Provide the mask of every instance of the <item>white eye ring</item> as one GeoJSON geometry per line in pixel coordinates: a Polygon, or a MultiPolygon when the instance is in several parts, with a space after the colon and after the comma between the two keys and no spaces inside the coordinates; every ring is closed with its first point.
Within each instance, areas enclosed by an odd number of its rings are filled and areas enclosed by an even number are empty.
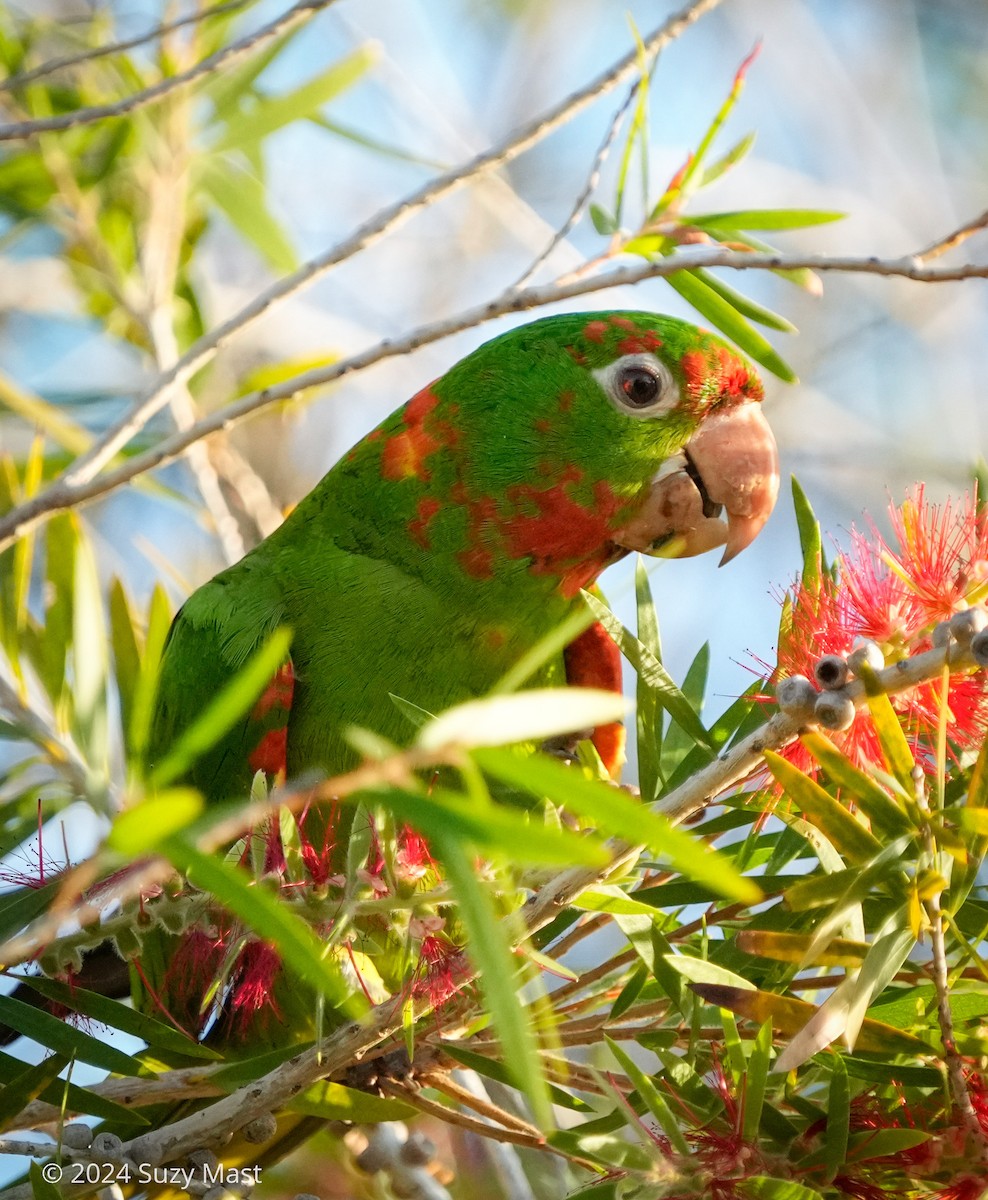
{"type": "Polygon", "coordinates": [[[680,402],[679,390],[668,368],[651,353],[637,353],[623,356],[604,367],[592,372],[611,404],[622,413],[634,419],[650,419],[670,411],[680,402]]]}

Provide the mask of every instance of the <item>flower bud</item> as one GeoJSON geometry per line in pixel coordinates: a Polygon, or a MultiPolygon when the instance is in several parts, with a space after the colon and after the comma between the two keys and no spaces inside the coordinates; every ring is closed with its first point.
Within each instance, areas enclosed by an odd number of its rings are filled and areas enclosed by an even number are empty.
{"type": "Polygon", "coordinates": [[[399,1155],[400,1159],[407,1164],[415,1166],[423,1166],[429,1163],[435,1158],[436,1148],[433,1142],[427,1137],[420,1133],[414,1132],[409,1135],[408,1139],[401,1148],[399,1155]]]}
{"type": "Polygon", "coordinates": [[[932,644],[935,649],[944,648],[949,645],[951,638],[951,627],[949,623],[945,622],[940,622],[934,628],[931,635],[932,644]]]}
{"type": "Polygon", "coordinates": [[[959,643],[966,644],[976,635],[980,633],[988,627],[988,615],[982,607],[974,607],[964,611],[956,613],[950,620],[949,625],[951,633],[959,643]]]}
{"type": "Polygon", "coordinates": [[[978,633],[972,638],[970,647],[973,656],[979,665],[983,667],[988,667],[988,628],[978,633]]]}
{"type": "Polygon", "coordinates": [[[115,1134],[104,1132],[96,1135],[93,1139],[91,1145],[91,1155],[94,1161],[112,1161],[117,1160],[121,1157],[123,1146],[122,1139],[115,1134]]]}
{"type": "Polygon", "coordinates": [[[880,671],[885,665],[885,657],[877,643],[871,640],[864,640],[852,650],[847,661],[849,670],[856,675],[860,674],[863,667],[869,668],[873,671],[880,671]]]}
{"type": "Polygon", "coordinates": [[[81,1122],[74,1122],[63,1127],[61,1142],[66,1148],[79,1150],[88,1149],[93,1141],[93,1131],[89,1126],[81,1122]]]}
{"type": "Polygon", "coordinates": [[[845,692],[838,690],[824,691],[818,696],[815,707],[815,717],[819,724],[832,731],[841,731],[849,728],[853,722],[856,710],[853,702],[845,692]]]}
{"type": "Polygon", "coordinates": [[[266,1113],[248,1122],[241,1131],[245,1139],[253,1144],[260,1144],[271,1140],[277,1132],[277,1120],[273,1113],[266,1113]]]}
{"type": "Polygon", "coordinates": [[[828,690],[835,690],[843,687],[848,677],[848,665],[846,660],[836,655],[825,655],[819,659],[814,668],[815,677],[820,686],[828,690]]]}
{"type": "Polygon", "coordinates": [[[805,676],[796,674],[782,680],[776,686],[776,700],[780,710],[797,722],[806,722],[814,719],[814,708],[818,693],[812,684],[805,676]]]}

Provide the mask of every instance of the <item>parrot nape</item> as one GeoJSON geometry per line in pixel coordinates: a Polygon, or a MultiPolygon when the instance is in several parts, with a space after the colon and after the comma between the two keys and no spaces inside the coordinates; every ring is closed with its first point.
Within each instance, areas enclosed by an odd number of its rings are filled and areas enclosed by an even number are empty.
{"type": "MultiPolygon", "coordinates": [[[[771,513],[778,489],[777,446],[761,411],[762,385],[752,366],[715,336],[674,318],[624,310],[551,316],[514,329],[481,346],[416,395],[346,453],[273,535],[191,595],[176,616],[164,651],[148,758],[152,766],[278,627],[291,629],[290,657],[252,711],[194,764],[190,781],[211,801],[248,794],[256,770],[337,774],[358,762],[346,732],[357,725],[402,744],[414,731],[392,695],[433,713],[487,692],[523,654],[583,603],[580,592],[629,551],[692,555],[723,544],[725,563],[752,541],[771,513]]],[[[198,1037],[212,1020],[211,1038],[256,1041],[257,1023],[202,1013],[179,976],[202,976],[202,966],[179,969],[173,945],[139,966],[149,1002],[198,1037]]],[[[621,690],[620,654],[599,625],[593,625],[530,682],[534,686],[572,684],[621,690]]],[[[349,816],[310,811],[304,819],[307,842],[321,851],[323,877],[338,876],[345,863],[349,816]]],[[[307,1036],[296,1028],[301,994],[286,986],[269,1022],[270,1045],[307,1036]]],[[[623,728],[607,726],[592,733],[607,770],[616,778],[623,760],[623,728]]]]}

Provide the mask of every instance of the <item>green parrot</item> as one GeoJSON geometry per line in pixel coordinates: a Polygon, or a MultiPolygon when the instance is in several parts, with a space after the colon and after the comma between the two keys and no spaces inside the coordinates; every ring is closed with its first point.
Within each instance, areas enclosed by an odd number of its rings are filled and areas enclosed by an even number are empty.
{"type": "MultiPolygon", "coordinates": [[[[762,385],[752,367],[718,338],[680,320],[638,311],[552,315],[488,341],[411,399],[345,454],[272,536],[196,591],[177,614],[165,646],[149,751],[152,766],[278,627],[291,630],[290,656],[254,709],[194,765],[190,780],[209,801],[247,795],[257,769],[293,777],[312,769],[331,775],[353,767],[359,758],[346,737],[350,727],[362,726],[401,744],[414,732],[393,694],[433,713],[487,692],[524,653],[584,603],[580,590],[592,587],[603,570],[631,551],[688,555],[723,545],[725,563],[752,541],[773,509],[778,487],[777,447],[761,409],[762,385]]],[[[622,688],[619,653],[600,627],[593,625],[531,683],[622,688]]],[[[306,816],[308,841],[326,848],[326,873],[339,872],[345,860],[347,824],[323,812],[306,816]]],[[[606,769],[616,776],[623,760],[623,731],[610,725],[592,732],[606,769]]],[[[177,984],[163,985],[160,965],[143,973],[152,995],[164,985],[171,1018],[195,1024],[193,1007],[176,1008],[177,984]]],[[[281,1023],[290,1026],[291,997],[282,996],[281,1023]]]]}

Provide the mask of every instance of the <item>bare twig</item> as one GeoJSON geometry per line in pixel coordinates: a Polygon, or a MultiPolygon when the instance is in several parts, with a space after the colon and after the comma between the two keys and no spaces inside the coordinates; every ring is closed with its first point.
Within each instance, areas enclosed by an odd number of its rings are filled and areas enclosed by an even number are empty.
{"type": "MultiPolygon", "coordinates": [[[[246,394],[224,408],[206,416],[189,429],[176,434],[93,480],[91,451],[46,490],[12,510],[0,522],[0,551],[52,513],[80,505],[110,492],[151,469],[170,463],[201,438],[231,426],[248,415],[314,387],[322,386],[388,358],[400,356],[451,335],[509,313],[524,311],[615,287],[630,286],[700,266],[750,270],[809,269],[821,271],[900,277],[922,282],[945,282],[988,278],[988,265],[964,264],[955,268],[922,267],[913,256],[897,259],[760,254],[720,251],[665,259],[657,262],[616,268],[604,274],[563,285],[549,284],[505,292],[502,297],[418,328],[399,338],[391,339],[328,366],[313,369],[270,388],[246,394]]],[[[166,384],[154,396],[154,412],[165,402],[178,377],[186,378],[186,371],[177,364],[166,384]]],[[[113,452],[130,438],[122,434],[113,444],[113,452]]],[[[108,443],[100,441],[97,459],[101,461],[108,443]]],[[[138,425],[151,415],[143,405],[138,425]]]]}
{"type": "Polygon", "coordinates": [[[142,34],[123,40],[96,47],[74,54],[48,60],[37,67],[0,80],[0,93],[15,90],[54,73],[83,65],[107,56],[125,52],[162,37],[185,26],[203,23],[211,18],[243,8],[256,0],[227,0],[221,3],[167,23],[157,25],[142,34]]]}
{"type": "Polygon", "coordinates": [[[944,237],[936,241],[915,255],[918,262],[924,263],[949,251],[968,239],[972,235],[988,227],[988,208],[985,211],[944,237]]]}
{"type": "Polygon", "coordinates": [[[314,13],[332,4],[336,0],[300,0],[292,8],[264,26],[227,45],[180,74],[168,77],[151,86],[113,103],[83,108],[48,117],[15,122],[0,126],[0,142],[33,138],[43,133],[63,131],[111,118],[121,117],[158,101],[172,93],[233,64],[308,19],[314,13]]]}
{"type": "Polygon", "coordinates": [[[619,130],[624,116],[642,85],[642,81],[638,80],[629,91],[627,96],[617,109],[597,151],[585,184],[575,201],[567,218],[553,236],[549,243],[515,283],[515,287],[522,287],[534,276],[538,269],[569,234],[580,219],[586,205],[598,184],[603,166],[619,130]]]}

